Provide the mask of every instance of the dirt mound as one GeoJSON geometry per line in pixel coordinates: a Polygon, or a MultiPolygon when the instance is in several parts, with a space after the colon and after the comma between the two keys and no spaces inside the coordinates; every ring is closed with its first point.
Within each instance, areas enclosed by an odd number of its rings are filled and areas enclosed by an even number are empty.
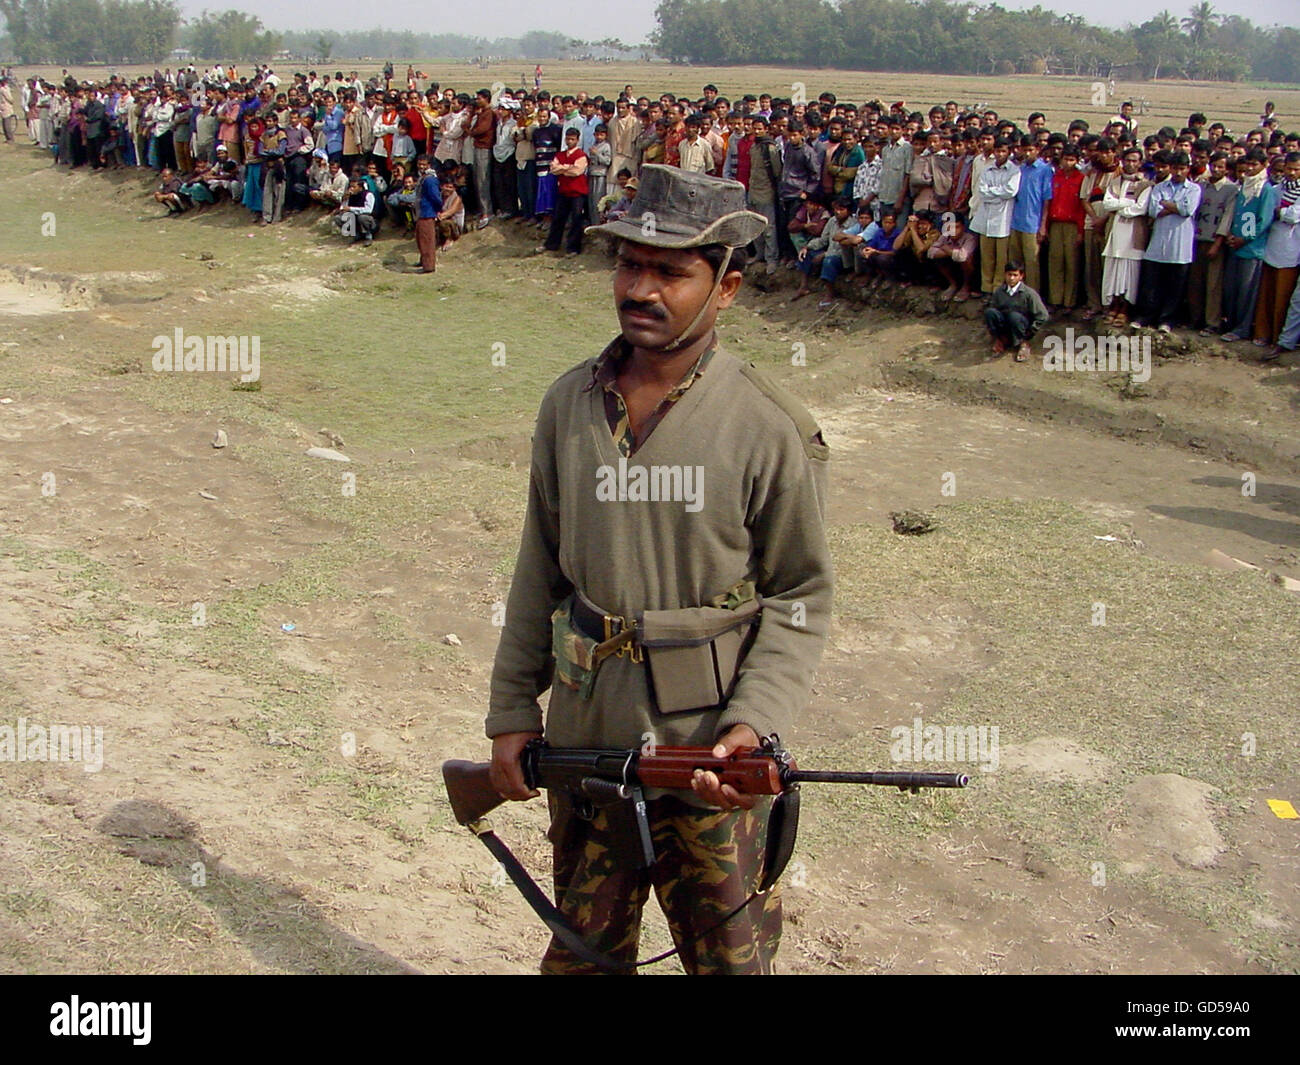
{"type": "Polygon", "coordinates": [[[99,304],[98,294],[94,285],[79,277],[51,273],[40,269],[21,266],[10,266],[0,269],[0,317],[42,315],[87,309],[99,304]]]}
{"type": "Polygon", "coordinates": [[[1124,858],[1144,864],[1153,862],[1164,868],[1184,868],[1203,869],[1214,865],[1226,846],[1210,815],[1209,798],[1218,788],[1174,774],[1144,776],[1125,789],[1124,822],[1118,830],[1115,850],[1124,858]]]}
{"type": "Polygon", "coordinates": [[[195,830],[194,825],[178,814],[159,803],[141,800],[127,800],[114,806],[112,810],[102,818],[98,826],[99,830],[107,835],[122,837],[169,839],[185,839],[191,837],[195,830]]]}

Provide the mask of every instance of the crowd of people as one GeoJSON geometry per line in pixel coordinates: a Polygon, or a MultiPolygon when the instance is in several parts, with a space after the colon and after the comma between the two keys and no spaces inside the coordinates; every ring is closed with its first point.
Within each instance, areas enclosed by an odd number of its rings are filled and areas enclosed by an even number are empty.
{"type": "MultiPolygon", "coordinates": [[[[1254,341],[1266,361],[1300,345],[1300,133],[1284,131],[1271,102],[1255,128],[1239,132],[1192,112],[1182,128],[1141,129],[1130,102],[1104,120],[1074,117],[1053,127],[1041,111],[1018,120],[949,101],[921,113],[900,102],[845,103],[828,91],[812,102],[751,93],[732,101],[707,84],[698,98],[636,95],[630,84],[614,95],[552,94],[535,85],[467,93],[427,83],[408,67],[405,86],[394,86],[390,63],[380,75],[296,73],[284,82],[270,68],[186,70],[90,83],[24,81],[16,99],[8,78],[0,88],[0,118],[20,108],[32,140],[69,168],[151,167],[161,173],[155,199],[173,213],[204,210],[221,201],[243,206],[257,224],[272,225],[298,211],[321,211],[348,240],[370,242],[384,221],[416,238],[422,271],[436,269],[436,253],[467,229],[506,221],[537,228],[544,251],[580,253],[585,226],[629,211],[643,165],[661,164],[738,180],[769,226],[751,248],[763,271],[798,270],[797,300],[821,286],[820,306],[833,305],[841,277],[867,287],[933,285],[943,300],[994,299],[1012,267],[1049,316],[1170,330],[1185,325],[1227,343],[1254,341]]],[[[1004,330],[993,346],[1023,355],[1038,314],[1022,329],[1004,330]]]]}

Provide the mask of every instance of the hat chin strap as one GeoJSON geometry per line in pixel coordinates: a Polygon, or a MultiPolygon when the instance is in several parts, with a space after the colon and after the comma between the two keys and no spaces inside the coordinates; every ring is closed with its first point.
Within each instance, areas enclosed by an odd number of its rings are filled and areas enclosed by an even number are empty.
{"type": "Polygon", "coordinates": [[[733,248],[728,245],[723,259],[717,271],[711,291],[694,318],[675,340],[661,350],[666,352],[673,351],[680,347],[694,328],[698,325],[718,292],[732,257],[733,248]]]}

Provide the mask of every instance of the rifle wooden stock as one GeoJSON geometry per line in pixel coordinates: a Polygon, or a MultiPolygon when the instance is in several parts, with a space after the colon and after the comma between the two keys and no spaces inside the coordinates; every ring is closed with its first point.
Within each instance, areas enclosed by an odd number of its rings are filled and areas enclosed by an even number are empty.
{"type": "Polygon", "coordinates": [[[490,763],[475,763],[463,760],[448,760],[441,765],[446,790],[455,818],[460,825],[466,826],[484,817],[494,809],[506,801],[492,785],[490,778],[490,763]]]}

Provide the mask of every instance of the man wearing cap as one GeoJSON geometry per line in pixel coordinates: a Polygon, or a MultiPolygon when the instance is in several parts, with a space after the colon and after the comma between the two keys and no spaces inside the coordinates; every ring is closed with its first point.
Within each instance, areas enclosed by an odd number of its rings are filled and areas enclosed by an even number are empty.
{"type": "MultiPolygon", "coordinates": [[[[828,450],[814,421],[795,399],[717,344],[716,314],[732,304],[742,281],[743,247],[762,233],[769,220],[744,206],[745,188],[734,181],[652,164],[641,169],[639,190],[627,215],[589,230],[618,240],[613,289],[622,333],[603,352],[562,375],[544,396],[534,433],[528,510],[493,673],[486,732],[493,740],[492,783],[507,799],[530,799],[518,762],[522,748],[538,735],[557,748],[633,749],[652,744],[712,747],[719,757],[773,734],[788,735],[794,714],[806,703],[829,619],[832,574],[823,524],[828,450]],[[749,636],[721,670],[664,672],[669,663],[642,640],[653,626],[706,615],[734,616],[749,636]],[[537,697],[551,688],[545,720],[537,697]]],[[[770,973],[780,934],[779,889],[751,898],[760,874],[768,804],[720,785],[713,773],[697,772],[691,791],[649,791],[648,812],[656,859],[648,869],[625,857],[632,827],[623,819],[627,803],[583,811],[558,791],[549,792],[557,906],[587,946],[626,962],[636,957],[641,909],[653,885],[689,973],[770,973]]],[[[570,973],[596,970],[556,937],[542,962],[544,973],[570,973]]]]}

